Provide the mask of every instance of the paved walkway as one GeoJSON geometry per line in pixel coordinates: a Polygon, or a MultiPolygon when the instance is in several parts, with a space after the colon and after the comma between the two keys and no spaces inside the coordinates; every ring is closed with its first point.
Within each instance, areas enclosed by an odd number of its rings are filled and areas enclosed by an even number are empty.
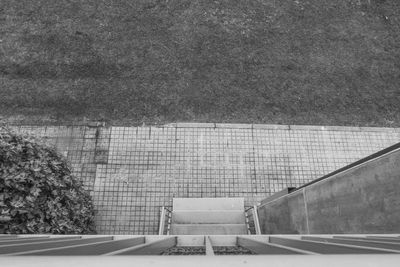
{"type": "Polygon", "coordinates": [[[96,217],[97,229],[100,234],[157,234],[160,205],[170,206],[173,197],[244,197],[247,205],[252,205],[269,195],[288,187],[296,187],[400,141],[400,128],[378,128],[295,126],[236,124],[173,124],[160,127],[68,127],[64,126],[40,127],[15,127],[22,131],[28,132],[47,138],[71,161],[75,174],[82,179],[94,198],[98,213],[96,217]]]}

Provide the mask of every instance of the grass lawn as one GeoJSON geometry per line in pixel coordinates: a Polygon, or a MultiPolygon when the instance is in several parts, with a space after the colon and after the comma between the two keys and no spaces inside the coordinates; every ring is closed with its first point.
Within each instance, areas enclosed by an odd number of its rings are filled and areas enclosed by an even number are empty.
{"type": "Polygon", "coordinates": [[[249,123],[314,124],[377,126],[400,126],[400,0],[221,0],[217,1],[165,0],[2,0],[0,4],[0,117],[27,122],[104,120],[114,124],[156,124],[181,121],[249,123]]]}

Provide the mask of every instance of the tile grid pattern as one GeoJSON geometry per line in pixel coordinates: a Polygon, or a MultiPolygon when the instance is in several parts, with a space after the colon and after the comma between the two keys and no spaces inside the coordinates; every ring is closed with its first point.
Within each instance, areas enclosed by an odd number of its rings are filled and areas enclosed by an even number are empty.
{"type": "Polygon", "coordinates": [[[298,126],[190,124],[175,124],[162,127],[71,127],[61,126],[42,127],[26,126],[14,127],[18,130],[44,137],[69,159],[76,175],[82,180],[94,199],[98,213],[96,217],[97,229],[100,234],[157,234],[160,206],[170,206],[173,197],[244,197],[247,205],[251,205],[264,198],[287,187],[296,187],[301,185],[400,141],[400,129],[376,128],[298,126]]]}

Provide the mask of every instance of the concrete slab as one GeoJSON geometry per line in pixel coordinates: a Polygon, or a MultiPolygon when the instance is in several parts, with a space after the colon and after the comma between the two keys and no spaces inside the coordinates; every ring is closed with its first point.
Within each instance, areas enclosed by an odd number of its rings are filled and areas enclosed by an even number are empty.
{"type": "Polygon", "coordinates": [[[235,234],[239,235],[243,235],[247,234],[247,228],[245,224],[188,224],[175,224],[171,226],[171,235],[235,235],[235,234]]]}
{"type": "Polygon", "coordinates": [[[239,211],[234,211],[236,210],[231,211],[219,210],[213,211],[172,211],[172,223],[185,224],[198,223],[215,224],[219,223],[226,224],[241,224],[245,223],[245,215],[243,210],[239,211]]]}
{"type": "Polygon", "coordinates": [[[229,210],[238,211],[244,212],[244,198],[173,198],[173,211],[225,211],[229,210]]]}

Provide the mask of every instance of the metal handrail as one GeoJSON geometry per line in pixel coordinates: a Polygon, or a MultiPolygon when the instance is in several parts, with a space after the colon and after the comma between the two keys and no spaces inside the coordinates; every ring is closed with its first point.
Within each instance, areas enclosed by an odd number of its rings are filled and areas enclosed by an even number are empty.
{"type": "Polygon", "coordinates": [[[257,207],[255,204],[253,207],[253,219],[255,227],[256,234],[259,235],[261,234],[260,224],[259,221],[257,207]]]}
{"type": "Polygon", "coordinates": [[[161,207],[160,210],[160,218],[159,231],[159,235],[163,235],[164,234],[165,222],[166,209],[163,207],[161,207]]]}
{"type": "Polygon", "coordinates": [[[170,213],[172,213],[172,211],[168,208],[166,207],[162,207],[170,213]]]}
{"type": "Polygon", "coordinates": [[[249,210],[250,210],[254,208],[255,207],[251,206],[245,209],[246,214],[249,210]]]}
{"type": "Polygon", "coordinates": [[[261,234],[261,232],[258,215],[257,208],[257,206],[255,205],[251,207],[249,207],[246,209],[245,210],[246,223],[248,231],[248,234],[251,234],[250,227],[250,222],[249,218],[252,217],[256,234],[257,235],[261,234]]]}
{"type": "Polygon", "coordinates": [[[169,235],[171,220],[171,215],[172,213],[170,209],[164,206],[160,208],[160,214],[159,231],[159,235],[164,235],[165,229],[165,223],[168,217],[167,226],[167,235],[169,235]]]}

